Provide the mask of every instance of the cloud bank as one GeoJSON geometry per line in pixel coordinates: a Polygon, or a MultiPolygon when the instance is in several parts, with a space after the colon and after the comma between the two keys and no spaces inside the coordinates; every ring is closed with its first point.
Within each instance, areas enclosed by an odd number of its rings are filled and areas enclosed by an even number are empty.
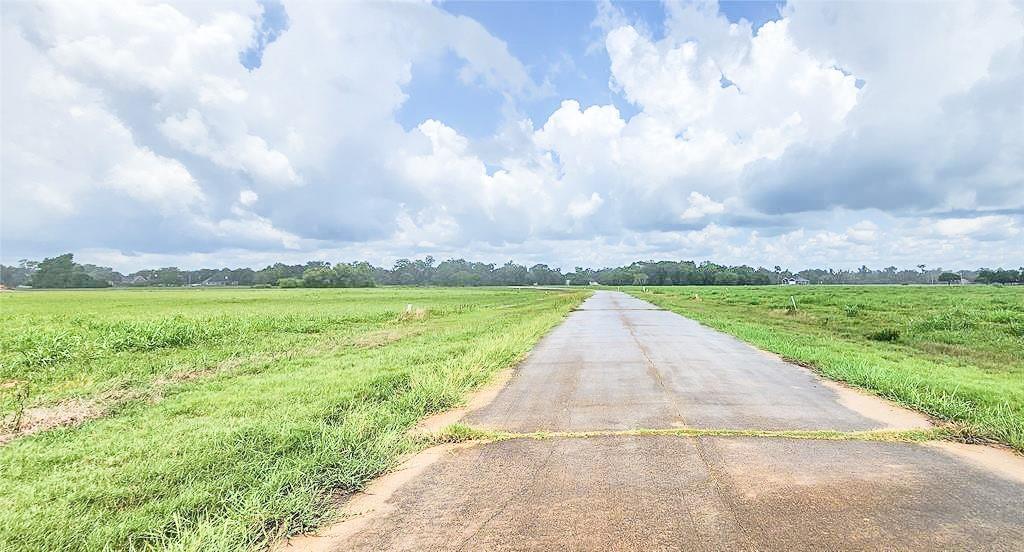
{"type": "Polygon", "coordinates": [[[666,4],[664,27],[653,31],[605,3],[593,10],[604,44],[610,75],[608,86],[636,111],[627,117],[615,105],[582,105],[569,90],[552,91],[510,52],[507,43],[477,22],[430,4],[225,2],[179,5],[115,2],[3,3],[2,116],[2,259],[77,251],[82,260],[132,268],[157,264],[222,265],[317,258],[382,262],[414,254],[598,265],[642,258],[696,258],[790,266],[930,263],[951,266],[1024,264],[1024,17],[1020,3],[983,3],[902,4],[789,2],[776,19],[756,28],[745,20],[730,22],[713,2],[666,4]],[[504,98],[503,123],[489,139],[471,140],[443,120],[427,119],[407,129],[395,121],[416,67],[449,56],[459,60],[459,86],[485,87],[504,98]],[[529,120],[517,106],[527,98],[554,93],[564,99],[544,121],[529,120]]]}

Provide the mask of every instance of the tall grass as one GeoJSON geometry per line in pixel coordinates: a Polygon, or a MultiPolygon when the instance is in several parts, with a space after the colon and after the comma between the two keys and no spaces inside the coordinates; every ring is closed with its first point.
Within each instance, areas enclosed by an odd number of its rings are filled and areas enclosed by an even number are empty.
{"type": "MultiPolygon", "coordinates": [[[[337,496],[360,488],[366,481],[392,467],[399,456],[422,445],[406,432],[420,417],[457,405],[467,391],[514,362],[583,298],[579,293],[495,290],[275,290],[271,291],[163,292],[176,298],[170,303],[160,293],[107,292],[64,295],[83,312],[70,329],[49,299],[51,294],[25,294],[4,305],[4,319],[23,317],[82,338],[67,342],[76,353],[49,362],[58,373],[39,378],[40,402],[59,401],[67,387],[88,395],[101,379],[123,381],[121,375],[98,367],[108,361],[134,373],[131,385],[144,390],[173,368],[134,366],[165,355],[198,369],[217,367],[226,358],[239,359],[234,369],[210,371],[201,377],[177,381],[158,396],[125,402],[109,415],[74,428],[55,429],[16,440],[0,449],[0,550],[87,550],[120,549],[235,550],[267,547],[284,536],[322,524],[337,496]],[[363,336],[384,331],[397,338],[363,347],[363,336]],[[401,317],[407,303],[423,310],[423,317],[401,317]],[[106,309],[103,296],[127,308],[106,309]],[[249,302],[256,295],[267,302],[249,302]]],[[[17,360],[24,377],[35,377],[27,361],[17,360]]],[[[20,343],[20,329],[8,331],[9,343],[20,343]]],[[[4,353],[6,360],[24,357],[24,350],[4,353]]]]}

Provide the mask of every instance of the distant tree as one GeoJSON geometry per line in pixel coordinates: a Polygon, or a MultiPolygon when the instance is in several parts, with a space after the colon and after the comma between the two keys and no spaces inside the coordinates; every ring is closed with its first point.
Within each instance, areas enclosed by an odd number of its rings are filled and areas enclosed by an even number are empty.
{"type": "Polygon", "coordinates": [[[12,288],[29,283],[33,273],[37,270],[38,262],[22,259],[17,266],[9,266],[0,264],[0,284],[12,288]]]}
{"type": "Polygon", "coordinates": [[[997,269],[989,269],[983,268],[978,271],[975,281],[980,283],[995,284],[1003,284],[1020,282],[1022,278],[1022,274],[1017,270],[1011,269],[1005,270],[1001,268],[997,269]]]}
{"type": "Polygon", "coordinates": [[[91,264],[85,264],[81,267],[85,273],[96,280],[108,282],[119,282],[123,276],[109,267],[104,267],[91,264]]]}
{"type": "Polygon", "coordinates": [[[648,280],[648,275],[644,272],[634,268],[619,267],[603,269],[596,272],[595,278],[598,283],[605,285],[644,285],[648,280]]]}
{"type": "Polygon", "coordinates": [[[529,283],[528,278],[529,275],[528,270],[525,266],[517,264],[510,260],[505,264],[494,271],[493,283],[500,285],[525,285],[529,283]]]}
{"type": "Polygon", "coordinates": [[[394,283],[404,285],[414,285],[421,283],[417,269],[416,263],[409,259],[399,259],[394,264],[392,271],[394,278],[394,283]]]}
{"type": "Polygon", "coordinates": [[[714,275],[714,285],[737,285],[740,279],[738,275],[734,272],[728,271],[722,271],[724,272],[719,272],[714,275]]]}
{"type": "Polygon", "coordinates": [[[307,269],[304,273],[302,279],[303,286],[313,288],[340,287],[373,287],[375,283],[373,277],[373,268],[367,263],[339,263],[333,267],[328,266],[317,266],[307,269]]]}
{"type": "Polygon", "coordinates": [[[948,272],[944,272],[938,276],[938,281],[947,283],[948,285],[954,282],[959,282],[961,278],[959,274],[948,272]]]}
{"type": "Polygon", "coordinates": [[[232,284],[241,285],[251,285],[255,283],[255,272],[249,268],[239,268],[241,269],[229,270],[228,279],[232,284]]]}
{"type": "Polygon", "coordinates": [[[333,270],[334,274],[333,283],[333,287],[372,287],[375,285],[372,268],[369,264],[365,263],[338,263],[333,270]]]}
{"type": "Polygon", "coordinates": [[[755,272],[747,283],[753,285],[766,285],[776,283],[774,273],[770,272],[765,268],[759,267],[755,272]]]}
{"type": "Polygon", "coordinates": [[[74,267],[73,254],[67,253],[51,258],[47,258],[42,261],[33,275],[32,282],[33,287],[46,288],[67,288],[71,279],[74,267]]]}
{"type": "Polygon", "coordinates": [[[534,284],[543,285],[557,285],[564,284],[565,279],[560,269],[551,269],[547,264],[537,264],[529,268],[529,282],[534,284]]]}
{"type": "MultiPolygon", "coordinates": [[[[69,254],[38,262],[22,259],[17,267],[0,265],[0,282],[9,287],[32,282],[40,287],[93,286],[111,283],[137,286],[198,284],[204,281],[238,285],[261,284],[318,287],[353,287],[378,285],[465,286],[556,284],[588,285],[592,282],[608,285],[762,285],[777,283],[795,274],[777,264],[769,268],[744,265],[726,266],[707,261],[640,260],[621,266],[598,268],[575,267],[574,271],[563,274],[561,269],[538,263],[529,268],[511,261],[500,265],[451,258],[439,264],[430,256],[419,259],[398,259],[391,268],[377,267],[364,262],[332,264],[324,261],[310,261],[304,264],[288,265],[277,263],[256,271],[246,268],[210,268],[182,271],[175,267],[141,270],[125,277],[107,267],[75,264],[69,254]],[[36,279],[32,276],[40,267],[45,269],[36,279]]],[[[877,270],[863,265],[857,269],[807,268],[796,273],[815,284],[859,284],[957,281],[960,277],[980,283],[1024,283],[1024,268],[947,271],[937,267],[927,271],[925,264],[903,270],[891,265],[877,270]]]]}
{"type": "Polygon", "coordinates": [[[52,258],[48,258],[39,263],[37,269],[32,276],[31,283],[33,287],[40,288],[90,288],[109,287],[110,283],[95,279],[88,275],[81,266],[73,262],[73,254],[69,253],[52,258]]]}
{"type": "Polygon", "coordinates": [[[318,267],[307,269],[304,273],[302,278],[303,286],[313,288],[333,287],[335,280],[335,273],[331,268],[318,267]]]}
{"type": "Polygon", "coordinates": [[[261,270],[255,273],[253,279],[253,283],[260,284],[277,284],[281,278],[301,278],[306,267],[303,265],[286,265],[282,263],[276,263],[261,270]]]}
{"type": "Polygon", "coordinates": [[[574,272],[566,275],[566,278],[570,281],[570,285],[588,285],[590,282],[595,281],[595,271],[592,269],[580,267],[575,267],[574,272]]]}
{"type": "Polygon", "coordinates": [[[163,286],[178,286],[184,284],[185,282],[184,274],[176,267],[166,267],[155,270],[155,280],[153,283],[163,286]]]}

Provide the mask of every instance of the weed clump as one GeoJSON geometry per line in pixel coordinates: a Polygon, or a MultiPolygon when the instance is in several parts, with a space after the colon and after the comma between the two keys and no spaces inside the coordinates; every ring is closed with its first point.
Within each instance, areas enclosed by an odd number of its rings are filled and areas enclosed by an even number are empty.
{"type": "Polygon", "coordinates": [[[400,321],[404,321],[421,320],[427,317],[428,311],[423,308],[415,308],[409,303],[404,311],[399,314],[398,319],[400,321]]]}
{"type": "Polygon", "coordinates": [[[899,333],[897,329],[887,328],[874,332],[870,333],[866,336],[871,340],[885,342],[896,342],[899,338],[899,333]]]}
{"type": "Polygon", "coordinates": [[[66,361],[78,356],[86,346],[82,337],[66,331],[49,331],[41,330],[18,335],[13,339],[12,350],[21,354],[23,364],[27,366],[45,366],[66,361]]]}
{"type": "Polygon", "coordinates": [[[845,305],[844,310],[844,314],[848,317],[858,317],[860,308],[858,305],[845,305]]]}
{"type": "Polygon", "coordinates": [[[188,319],[180,315],[151,321],[133,320],[122,320],[109,324],[108,333],[108,347],[114,351],[151,351],[164,348],[183,347],[203,342],[214,337],[224,328],[197,320],[188,319]]]}
{"type": "Polygon", "coordinates": [[[914,329],[920,332],[943,331],[948,331],[959,332],[971,330],[975,325],[975,314],[964,309],[957,308],[938,313],[919,321],[914,324],[914,329]]]}

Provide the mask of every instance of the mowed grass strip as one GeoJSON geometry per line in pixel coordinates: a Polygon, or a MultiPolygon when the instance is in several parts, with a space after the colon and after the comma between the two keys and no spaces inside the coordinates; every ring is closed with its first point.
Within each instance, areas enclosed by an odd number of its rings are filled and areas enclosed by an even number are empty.
{"type": "Polygon", "coordinates": [[[964,438],[1003,442],[1024,453],[1024,287],[962,286],[777,286],[769,287],[671,287],[626,289],[629,293],[793,360],[812,366],[827,377],[847,382],[954,424],[964,438]]]}
{"type": "Polygon", "coordinates": [[[125,401],[106,416],[73,428],[56,429],[18,439],[0,448],[0,550],[87,550],[122,549],[235,550],[266,548],[286,535],[308,530],[327,519],[338,496],[360,488],[370,479],[392,468],[399,457],[426,444],[407,432],[421,417],[458,405],[468,391],[515,362],[584,298],[585,293],[524,290],[382,290],[107,291],[9,294],[3,298],[4,344],[21,342],[20,328],[37,327],[77,335],[73,352],[46,363],[18,360],[15,352],[5,351],[3,359],[27,370],[24,374],[5,364],[4,378],[34,379],[40,402],[57,401],[71,393],[87,398],[116,384],[145,390],[186,367],[203,375],[162,384],[160,395],[125,401]],[[132,328],[132,324],[200,327],[221,320],[228,328],[172,343],[147,329],[140,349],[111,346],[109,327],[132,328]],[[302,320],[325,320],[314,333],[293,327],[302,320]],[[104,359],[130,373],[126,379],[105,364],[104,359]],[[132,362],[152,359],[154,364],[139,367],[132,362]],[[161,362],[155,350],[174,359],[161,362]],[[234,358],[230,369],[215,369],[234,358]]]}

